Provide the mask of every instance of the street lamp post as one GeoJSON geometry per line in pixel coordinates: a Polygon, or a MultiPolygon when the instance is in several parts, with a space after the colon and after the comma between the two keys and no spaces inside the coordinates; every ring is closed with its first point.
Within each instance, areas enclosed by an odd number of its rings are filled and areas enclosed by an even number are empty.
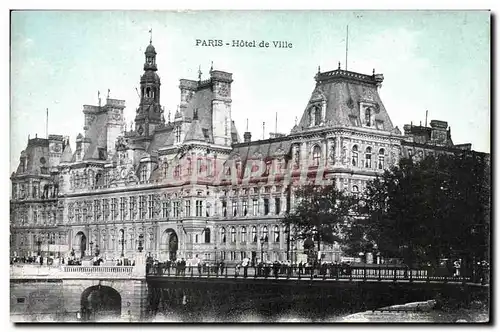
{"type": "Polygon", "coordinates": [[[41,256],[41,246],[42,242],[40,238],[41,237],[37,237],[36,244],[37,242],[38,252],[38,256],[41,256]]]}
{"type": "Polygon", "coordinates": [[[124,246],[126,242],[125,238],[124,237],[124,232],[123,232],[120,240],[119,241],[119,242],[121,246],[121,257],[124,257],[124,246]]]}
{"type": "Polygon", "coordinates": [[[61,233],[59,233],[58,236],[58,241],[59,239],[58,246],[58,258],[62,257],[61,256],[61,233]]]}
{"type": "Polygon", "coordinates": [[[263,262],[263,247],[265,240],[263,236],[262,235],[260,239],[261,249],[261,262],[263,262]]]}
{"type": "Polygon", "coordinates": [[[217,261],[217,246],[214,246],[214,258],[216,266],[217,266],[218,262],[217,261]]]}
{"type": "Polygon", "coordinates": [[[94,243],[92,240],[90,243],[89,241],[90,249],[90,254],[92,257],[92,248],[94,243]]]}

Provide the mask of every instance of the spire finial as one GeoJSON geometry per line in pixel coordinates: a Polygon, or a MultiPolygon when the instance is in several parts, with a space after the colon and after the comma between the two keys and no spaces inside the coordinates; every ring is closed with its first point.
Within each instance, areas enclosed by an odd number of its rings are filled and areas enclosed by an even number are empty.
{"type": "Polygon", "coordinates": [[[100,90],[99,91],[98,89],[98,102],[100,108],[101,105],[100,90]]]}
{"type": "Polygon", "coordinates": [[[318,74],[320,74],[321,70],[319,64],[318,67],[318,74]]]}
{"type": "Polygon", "coordinates": [[[341,68],[341,63],[339,60],[338,65],[338,70],[342,69],[341,68]]]}
{"type": "Polygon", "coordinates": [[[211,61],[210,74],[213,70],[213,61],[211,61]]]}
{"type": "Polygon", "coordinates": [[[108,87],[107,98],[108,100],[110,96],[110,90],[108,87]]]}
{"type": "Polygon", "coordinates": [[[152,44],[152,29],[151,27],[149,31],[150,35],[150,44],[152,44]]]}
{"type": "Polygon", "coordinates": [[[297,124],[297,116],[295,116],[295,127],[297,124]]]}
{"type": "Polygon", "coordinates": [[[373,68],[372,74],[375,75],[375,68],[373,68]]]}
{"type": "Polygon", "coordinates": [[[170,123],[170,120],[171,112],[169,109],[168,116],[168,123],[170,123]]]}
{"type": "Polygon", "coordinates": [[[201,65],[199,65],[198,76],[199,81],[201,81],[202,74],[201,69],[201,65]]]}

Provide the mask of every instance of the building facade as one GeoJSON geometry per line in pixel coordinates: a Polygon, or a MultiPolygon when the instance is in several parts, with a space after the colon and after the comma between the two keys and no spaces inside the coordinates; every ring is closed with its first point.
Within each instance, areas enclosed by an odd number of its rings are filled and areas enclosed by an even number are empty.
{"type": "MultiPolygon", "coordinates": [[[[83,131],[76,136],[76,151],[72,151],[67,137],[52,134],[47,138],[28,139],[28,146],[21,154],[19,166],[12,175],[11,220],[11,254],[54,256],[73,254],[78,257],[91,255],[97,251],[107,260],[133,256],[139,247],[160,260],[197,257],[209,261],[238,261],[247,257],[253,260],[298,260],[303,251],[302,243],[294,243],[280,220],[294,205],[294,189],[307,183],[334,183],[338,188],[351,192],[362,192],[368,181],[410,154],[419,157],[434,153],[470,150],[470,145],[454,145],[446,121],[430,121],[430,127],[405,125],[403,134],[391,121],[378,93],[383,81],[382,74],[366,75],[339,69],[316,73],[316,84],[300,120],[287,135],[273,133],[268,140],[252,140],[250,132],[245,132],[242,141],[232,119],[231,92],[232,74],[211,68],[209,80],[180,79],[180,104],[172,119],[169,113],[166,120],[160,100],[161,82],[157,73],[156,50],[150,42],[145,52],[144,72],[140,80],[140,99],[133,127],[127,129],[123,116],[125,101],[107,98],[104,105],[83,105],[84,122],[83,131]]],[[[338,245],[324,245],[320,249],[327,261],[339,261],[343,257],[338,245]]]]}

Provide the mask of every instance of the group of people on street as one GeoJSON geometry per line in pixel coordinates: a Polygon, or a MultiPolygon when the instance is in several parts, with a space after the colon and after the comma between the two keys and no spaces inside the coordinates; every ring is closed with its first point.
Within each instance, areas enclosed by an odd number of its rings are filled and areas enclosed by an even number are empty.
{"type": "Polygon", "coordinates": [[[224,261],[221,261],[216,264],[211,265],[198,259],[196,263],[191,262],[190,260],[189,265],[184,258],[173,260],[168,260],[164,262],[160,262],[159,260],[148,257],[146,261],[146,270],[147,274],[162,275],[186,276],[186,269],[188,274],[193,274],[196,270],[199,276],[206,273],[220,274],[222,275],[225,271],[225,265],[224,261]]]}

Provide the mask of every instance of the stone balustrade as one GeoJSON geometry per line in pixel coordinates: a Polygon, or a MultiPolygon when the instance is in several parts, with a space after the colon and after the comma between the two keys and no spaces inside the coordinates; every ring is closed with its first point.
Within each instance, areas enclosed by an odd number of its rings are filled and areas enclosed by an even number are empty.
{"type": "Polygon", "coordinates": [[[64,279],[68,278],[89,279],[103,278],[120,279],[141,278],[145,278],[145,266],[82,266],[78,265],[74,266],[67,265],[57,266],[44,266],[25,264],[20,264],[10,266],[10,279],[64,279]]]}

